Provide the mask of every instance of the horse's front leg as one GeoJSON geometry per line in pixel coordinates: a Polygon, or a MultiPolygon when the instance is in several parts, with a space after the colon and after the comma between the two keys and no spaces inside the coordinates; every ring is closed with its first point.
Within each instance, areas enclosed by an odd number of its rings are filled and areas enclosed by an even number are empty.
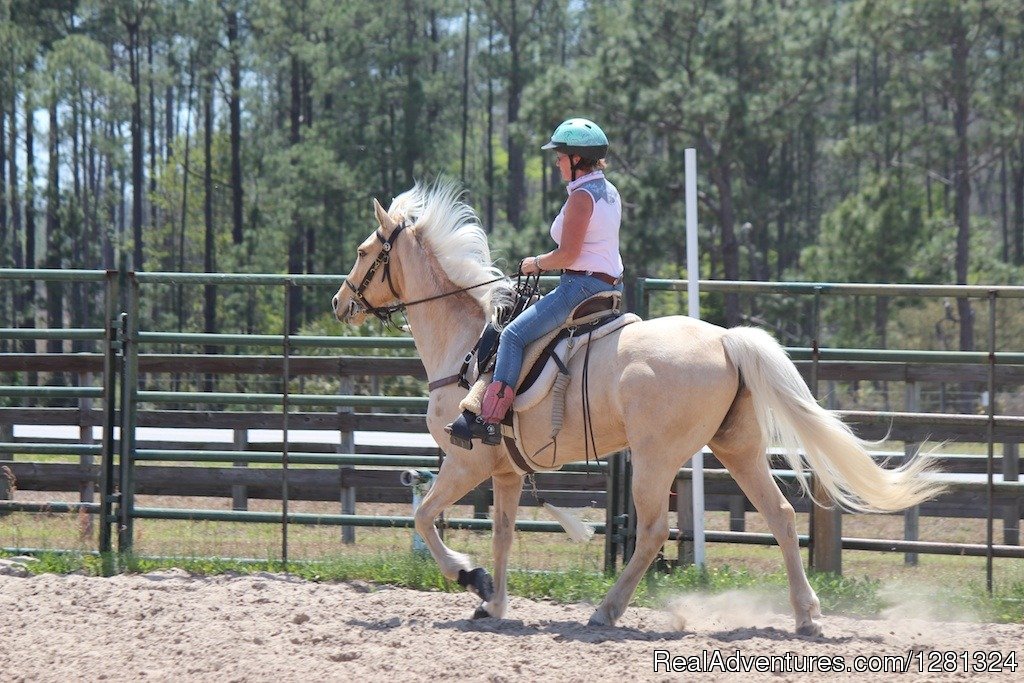
{"type": "Polygon", "coordinates": [[[523,477],[513,472],[510,471],[492,475],[493,487],[493,539],[492,543],[494,567],[494,595],[489,601],[485,601],[474,614],[474,618],[489,617],[502,618],[507,610],[508,599],[507,588],[507,576],[508,560],[514,535],[517,512],[523,487],[523,477]]]}
{"type": "Polygon", "coordinates": [[[430,490],[423,499],[415,514],[415,528],[423,539],[444,576],[477,593],[485,601],[491,598],[493,591],[490,578],[482,568],[473,568],[471,560],[467,555],[453,551],[443,543],[434,522],[441,513],[473,489],[490,474],[490,458],[482,457],[478,459],[468,453],[446,457],[430,490]]]}

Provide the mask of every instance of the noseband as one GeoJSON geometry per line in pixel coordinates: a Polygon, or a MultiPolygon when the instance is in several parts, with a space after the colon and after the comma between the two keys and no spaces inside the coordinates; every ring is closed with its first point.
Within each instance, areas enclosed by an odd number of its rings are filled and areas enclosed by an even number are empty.
{"type": "Polygon", "coordinates": [[[382,244],[382,249],[364,276],[357,288],[346,278],[344,282],[353,292],[353,298],[363,310],[374,315],[386,325],[394,326],[391,316],[405,308],[405,304],[400,302],[392,305],[375,307],[369,304],[362,295],[370,284],[375,273],[383,266],[381,281],[387,281],[390,290],[396,301],[400,298],[393,285],[390,269],[390,253],[398,237],[407,226],[407,222],[403,220],[394,230],[389,238],[385,238],[379,228],[374,234],[382,244]]]}

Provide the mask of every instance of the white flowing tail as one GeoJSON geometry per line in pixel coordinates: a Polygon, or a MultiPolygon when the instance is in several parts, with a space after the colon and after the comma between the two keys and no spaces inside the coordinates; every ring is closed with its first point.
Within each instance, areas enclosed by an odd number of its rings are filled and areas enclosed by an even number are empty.
{"type": "MultiPolygon", "coordinates": [[[[835,502],[848,509],[865,512],[893,512],[913,506],[940,493],[945,486],[928,476],[932,470],[924,458],[917,458],[894,470],[884,469],[874,462],[861,439],[833,413],[820,407],[782,347],[767,333],[759,329],[741,327],[727,330],[723,342],[728,356],[738,369],[743,381],[751,391],[755,412],[766,444],[778,444],[784,447],[787,460],[793,470],[803,475],[804,459],[835,502]],[[802,445],[804,456],[799,453],[802,445]]],[[[805,477],[799,476],[799,482],[806,492],[810,493],[805,477]]]]}

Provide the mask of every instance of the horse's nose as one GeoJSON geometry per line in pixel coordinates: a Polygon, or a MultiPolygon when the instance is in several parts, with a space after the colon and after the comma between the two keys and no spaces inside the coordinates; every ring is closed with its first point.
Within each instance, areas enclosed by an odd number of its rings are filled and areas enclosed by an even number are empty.
{"type": "Polygon", "coordinates": [[[337,313],[338,307],[338,303],[339,301],[337,293],[332,299],[332,310],[336,313],[337,313]]]}

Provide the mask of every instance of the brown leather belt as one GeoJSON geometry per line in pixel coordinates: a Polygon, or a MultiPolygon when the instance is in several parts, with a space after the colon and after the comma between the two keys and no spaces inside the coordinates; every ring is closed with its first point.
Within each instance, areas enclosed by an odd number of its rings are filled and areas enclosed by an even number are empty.
{"type": "Polygon", "coordinates": [[[612,286],[619,284],[622,281],[621,278],[616,278],[604,273],[598,272],[572,270],[566,269],[561,272],[564,274],[591,276],[596,278],[612,286]]]}

